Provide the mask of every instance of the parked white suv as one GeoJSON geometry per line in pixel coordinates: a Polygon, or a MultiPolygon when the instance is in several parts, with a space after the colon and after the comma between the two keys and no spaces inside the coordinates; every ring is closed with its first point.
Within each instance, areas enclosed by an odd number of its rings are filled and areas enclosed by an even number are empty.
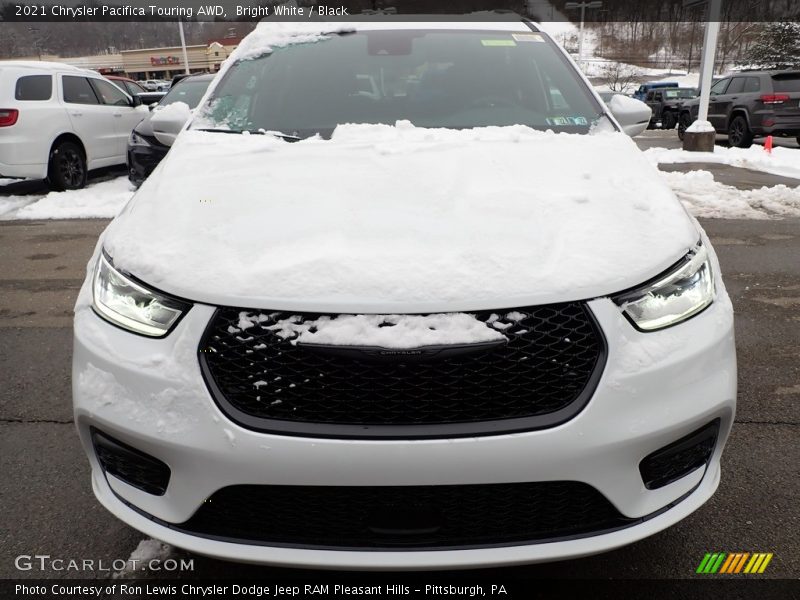
{"type": "Polygon", "coordinates": [[[164,109],[152,135],[173,148],[98,242],[75,311],[73,369],[74,419],[92,467],[92,486],[100,502],[124,522],[162,541],[204,554],[251,562],[336,568],[425,568],[512,564],[582,556],[632,543],[682,520],[711,497],[720,481],[720,458],[735,415],[736,371],[732,310],[709,239],[620,126],[640,111],[627,103],[603,103],[566,53],[532,22],[301,24],[263,23],[237,48],[180,134],[188,111],[164,109]]]}
{"type": "Polygon", "coordinates": [[[146,108],[96,72],[58,63],[13,61],[0,61],[0,177],[47,179],[53,189],[60,190],[81,188],[85,185],[88,171],[99,168],[125,163],[128,137],[133,129],[148,113],[146,108]]]}

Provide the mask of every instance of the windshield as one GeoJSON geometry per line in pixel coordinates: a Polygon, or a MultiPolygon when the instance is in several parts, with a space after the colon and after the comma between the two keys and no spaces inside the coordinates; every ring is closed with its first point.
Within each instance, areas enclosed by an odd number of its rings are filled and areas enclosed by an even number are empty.
{"type": "Polygon", "coordinates": [[[225,75],[194,124],[193,128],[280,132],[302,138],[317,134],[327,137],[339,123],[393,123],[405,119],[420,127],[465,128],[521,124],[540,129],[586,133],[603,110],[563,54],[540,34],[529,31],[520,33],[468,30],[383,30],[334,35],[320,42],[289,45],[255,59],[237,61],[225,75]]]}
{"type": "Polygon", "coordinates": [[[177,102],[184,102],[191,108],[195,108],[210,84],[210,80],[197,80],[187,79],[180,82],[167,93],[161,101],[160,104],[164,106],[177,102]]]}
{"type": "Polygon", "coordinates": [[[692,98],[696,97],[697,93],[694,89],[677,89],[673,90],[669,90],[665,91],[665,97],[669,99],[679,99],[692,98]]]}

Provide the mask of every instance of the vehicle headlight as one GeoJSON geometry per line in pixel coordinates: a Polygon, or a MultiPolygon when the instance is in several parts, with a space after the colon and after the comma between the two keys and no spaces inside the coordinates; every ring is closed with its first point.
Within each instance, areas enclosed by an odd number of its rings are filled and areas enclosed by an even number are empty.
{"type": "Polygon", "coordinates": [[[636,289],[622,293],[613,299],[634,326],[643,331],[653,331],[677,324],[699,313],[712,303],[715,291],[712,269],[706,248],[699,244],[685,256],[683,260],[668,273],[636,289]]]}
{"type": "Polygon", "coordinates": [[[152,145],[142,136],[138,134],[134,131],[132,131],[129,140],[129,145],[133,146],[137,146],[148,147],[152,145]]]}
{"type": "Polygon", "coordinates": [[[191,305],[147,288],[114,268],[104,253],[99,257],[93,276],[93,307],[101,317],[118,326],[136,333],[153,337],[164,337],[191,305]]]}

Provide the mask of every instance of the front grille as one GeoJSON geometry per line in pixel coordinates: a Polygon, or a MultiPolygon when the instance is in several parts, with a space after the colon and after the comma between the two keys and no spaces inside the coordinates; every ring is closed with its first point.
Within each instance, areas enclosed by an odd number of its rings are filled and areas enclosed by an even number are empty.
{"type": "Polygon", "coordinates": [[[469,485],[352,487],[243,485],[224,488],[212,495],[189,521],[175,527],[191,534],[222,538],[233,542],[312,547],[363,548],[410,548],[508,544],[549,540],[574,536],[586,536],[626,526],[636,521],[622,516],[600,492],[585,483],[566,481],[469,485]]]}
{"type": "Polygon", "coordinates": [[[392,356],[390,360],[373,360],[366,355],[314,351],[283,338],[270,328],[289,319],[296,325],[321,318],[320,314],[262,311],[237,308],[221,308],[214,314],[201,343],[199,357],[208,386],[224,413],[244,427],[265,431],[335,437],[430,437],[485,434],[541,428],[564,422],[581,410],[593,392],[605,361],[605,341],[586,305],[578,302],[472,313],[476,318],[503,333],[508,342],[476,352],[439,357],[392,356]],[[239,327],[242,316],[254,325],[243,330],[239,327]]]}
{"type": "Polygon", "coordinates": [[[127,445],[93,428],[92,433],[92,440],[97,458],[104,471],[111,474],[130,485],[150,494],[161,495],[165,493],[171,474],[169,467],[161,461],[153,457],[127,445]]]}
{"type": "Polygon", "coordinates": [[[657,489],[665,486],[687,475],[693,471],[707,464],[715,448],[721,419],[716,419],[702,428],[654,452],[640,462],[640,473],[647,489],[657,489]]]}

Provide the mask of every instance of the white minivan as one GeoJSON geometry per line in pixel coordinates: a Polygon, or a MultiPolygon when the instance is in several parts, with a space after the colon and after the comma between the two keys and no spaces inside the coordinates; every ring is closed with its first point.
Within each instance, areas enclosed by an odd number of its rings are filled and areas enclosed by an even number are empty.
{"type": "Polygon", "coordinates": [[[196,553],[255,563],[347,569],[423,569],[507,565],[583,556],[630,544],[679,522],[710,499],[720,481],[720,460],[736,411],[736,362],[732,308],[710,240],[622,128],[636,123],[640,108],[624,101],[604,104],[563,49],[529,21],[390,22],[346,24],[264,22],[237,47],[186,124],[187,110],[161,110],[152,133],[172,149],[100,238],[75,307],[73,389],[75,422],[91,465],[93,493],[115,516],[149,536],[196,553]]]}
{"type": "Polygon", "coordinates": [[[85,185],[89,170],[125,163],[127,142],[132,130],[147,114],[147,109],[96,72],[58,63],[14,61],[0,61],[0,177],[46,179],[55,190],[78,189],[85,185]]]}

